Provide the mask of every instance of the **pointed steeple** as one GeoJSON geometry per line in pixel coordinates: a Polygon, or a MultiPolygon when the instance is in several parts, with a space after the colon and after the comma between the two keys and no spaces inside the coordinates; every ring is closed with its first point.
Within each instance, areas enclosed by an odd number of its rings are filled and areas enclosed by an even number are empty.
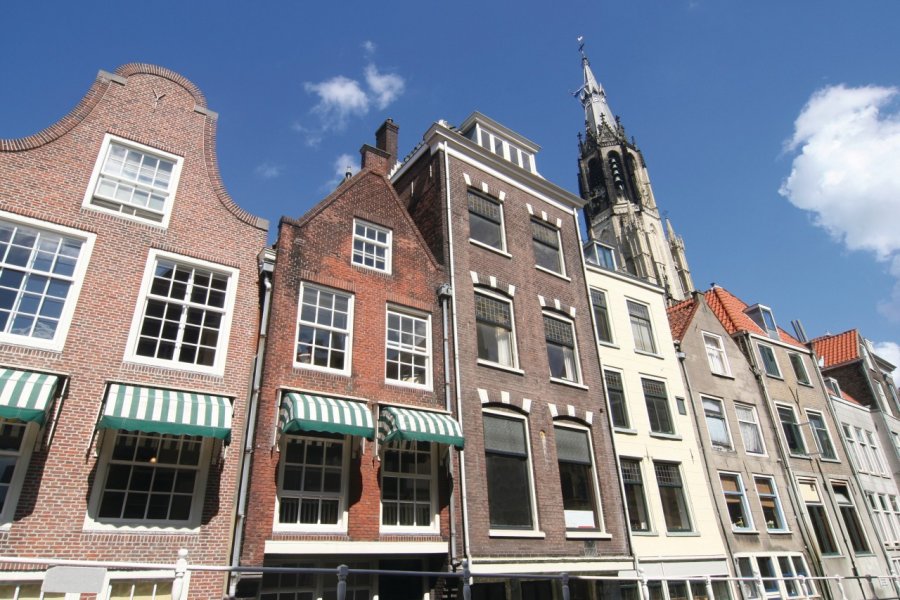
{"type": "Polygon", "coordinates": [[[584,51],[583,37],[579,37],[579,50],[581,54],[584,82],[578,93],[581,102],[584,108],[586,125],[591,133],[599,135],[601,125],[605,123],[610,130],[615,132],[617,128],[616,120],[607,102],[605,91],[595,77],[590,66],[590,62],[584,51]]]}

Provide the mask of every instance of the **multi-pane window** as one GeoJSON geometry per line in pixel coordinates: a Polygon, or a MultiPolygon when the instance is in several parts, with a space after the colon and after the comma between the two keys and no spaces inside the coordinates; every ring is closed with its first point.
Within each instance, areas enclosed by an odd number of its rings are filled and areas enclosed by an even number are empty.
{"type": "Polygon", "coordinates": [[[751,530],[753,526],[751,515],[741,477],[739,474],[726,473],[720,473],[720,479],[726,506],[729,516],[730,521],[734,530],[751,530]]]}
{"type": "Polygon", "coordinates": [[[860,472],[877,473],[878,469],[877,463],[866,440],[865,432],[859,427],[853,427],[851,435],[854,435],[856,444],[857,454],[859,465],[860,472]]]}
{"type": "Polygon", "coordinates": [[[791,364],[798,382],[805,385],[810,385],[810,379],[802,357],[800,354],[791,352],[789,356],[791,364]]]}
{"type": "Polygon", "coordinates": [[[305,365],[342,371],[349,370],[352,296],[312,285],[303,284],[301,293],[296,362],[305,365]]]}
{"type": "Polygon", "coordinates": [[[794,409],[788,406],[778,406],[777,409],[783,432],[790,454],[805,456],[807,452],[803,436],[794,409]]]}
{"type": "Polygon", "coordinates": [[[726,450],[732,450],[732,444],[724,408],[722,401],[717,399],[706,397],[702,397],[704,412],[711,443],[713,447],[726,450]]]}
{"type": "Polygon", "coordinates": [[[392,231],[360,220],[354,220],[352,263],[388,273],[391,273],[392,246],[392,231]]]}
{"type": "Polygon", "coordinates": [[[594,265],[609,270],[616,271],[616,265],[615,256],[613,248],[598,242],[593,242],[586,246],[584,250],[585,261],[589,264],[594,265]]]}
{"type": "Polygon", "coordinates": [[[749,454],[765,454],[765,449],[755,406],[735,404],[735,410],[745,451],[749,454]]]}
{"type": "Polygon", "coordinates": [[[146,297],[134,355],[156,360],[208,367],[215,367],[222,342],[227,313],[230,278],[228,273],[215,271],[157,256],[146,297]]]}
{"type": "Polygon", "coordinates": [[[756,476],[754,479],[757,492],[760,502],[767,531],[785,531],[787,526],[782,507],[775,483],[774,478],[766,476],[756,476]]]}
{"type": "MultiPolygon", "coordinates": [[[[898,530],[896,516],[892,511],[886,495],[867,492],[866,495],[876,526],[881,532],[885,545],[892,546],[900,541],[900,530],[898,530]]],[[[896,506],[896,498],[892,496],[895,504],[896,506]]]]}
{"type": "Polygon", "coordinates": [[[194,436],[150,433],[120,430],[115,433],[96,516],[103,520],[122,521],[186,522],[191,518],[194,497],[200,474],[202,439],[194,436]]]}
{"type": "Polygon", "coordinates": [[[871,552],[871,551],[864,533],[854,505],[849,487],[846,483],[832,482],[831,487],[847,531],[852,549],[857,554],[866,554],[871,552]]]}
{"type": "Polygon", "coordinates": [[[839,554],[825,508],[817,483],[810,479],[799,479],[798,484],[802,498],[805,504],[819,548],[822,554],[829,555],[839,554]]]}
{"type": "Polygon", "coordinates": [[[511,303],[492,296],[475,293],[475,308],[478,354],[479,359],[510,367],[516,367],[516,355],[511,303]]]}
{"type": "MultiPolygon", "coordinates": [[[[336,562],[301,562],[280,560],[270,563],[267,559],[266,566],[279,567],[283,570],[263,574],[258,599],[263,600],[335,600],[337,596],[338,579],[332,575],[318,575],[307,572],[298,572],[291,569],[304,568],[327,569],[332,572],[336,571],[336,562]]],[[[374,579],[368,574],[350,572],[344,583],[345,600],[368,600],[373,597],[373,593],[376,588],[374,579]]],[[[342,561],[352,569],[367,569],[373,567],[369,562],[357,563],[342,561]]],[[[140,598],[136,594],[132,599],[137,600],[140,598]]],[[[141,595],[140,600],[145,600],[141,595]]]]}
{"type": "Polygon", "coordinates": [[[386,344],[386,379],[422,386],[430,386],[431,358],[431,351],[428,319],[404,313],[388,310],[387,315],[386,344]]]}
{"type": "Polygon", "coordinates": [[[641,469],[641,461],[637,459],[628,459],[622,458],[620,462],[628,516],[631,530],[639,532],[645,532],[650,530],[650,523],[641,469]]]}
{"type": "Polygon", "coordinates": [[[559,233],[557,229],[533,218],[531,224],[534,252],[536,265],[542,268],[558,273],[563,273],[563,267],[559,233]]]}
{"type": "Polygon", "coordinates": [[[599,529],[600,525],[590,437],[586,430],[555,426],[554,430],[565,520],[567,529],[599,529]]]}
{"type": "Polygon", "coordinates": [[[0,221],[0,335],[17,336],[39,340],[53,340],[60,326],[70,293],[76,282],[76,269],[85,241],[11,222],[0,221]]]}
{"type": "Polygon", "coordinates": [[[666,387],[664,383],[660,381],[642,378],[642,384],[650,425],[651,431],[655,433],[671,434],[675,433],[667,395],[666,387]]]}
{"type": "Polygon", "coordinates": [[[580,382],[580,372],[578,362],[578,356],[572,322],[544,315],[543,320],[549,367],[551,378],[572,382],[580,382]]]}
{"type": "Polygon", "coordinates": [[[755,600],[761,598],[764,589],[766,598],[819,598],[814,582],[808,579],[810,574],[802,555],[775,555],[765,554],[736,557],[738,575],[742,580],[740,584],[746,599],[755,600]],[[757,581],[762,578],[762,591],[757,581]]]}
{"type": "Polygon", "coordinates": [[[829,393],[833,395],[838,398],[842,398],[840,386],[837,380],[831,377],[824,378],[826,386],[828,389],[829,393]]]}
{"type": "Polygon", "coordinates": [[[384,449],[384,457],[381,465],[382,491],[382,527],[404,527],[431,528],[434,518],[433,489],[434,475],[432,443],[423,441],[392,443],[384,449]]]}
{"type": "Polygon", "coordinates": [[[531,477],[526,425],[524,419],[484,413],[483,418],[485,454],[490,527],[498,529],[532,529],[534,524],[531,501],[531,477]]]}
{"type": "Polygon", "coordinates": [[[682,532],[691,531],[692,527],[689,515],[685,493],[680,471],[679,463],[659,462],[654,462],[655,472],[665,519],[668,532],[682,532]]]}
{"type": "Polygon", "coordinates": [[[859,472],[868,472],[871,468],[868,464],[867,458],[863,450],[858,447],[852,427],[846,423],[842,423],[841,427],[845,440],[847,444],[848,452],[851,458],[851,462],[854,462],[856,467],[859,472]]]}
{"type": "Polygon", "coordinates": [[[717,335],[707,333],[703,333],[703,338],[707,356],[711,371],[715,374],[727,376],[731,376],[730,368],[724,348],[724,344],[722,338],[717,335]]]}
{"type": "Polygon", "coordinates": [[[503,216],[502,207],[499,202],[477,193],[469,191],[468,200],[470,239],[501,251],[505,249],[505,240],[503,230],[503,216]]]}
{"type": "Polygon", "coordinates": [[[314,437],[287,436],[283,452],[279,491],[279,504],[278,523],[287,525],[324,526],[336,526],[342,519],[342,485],[345,442],[343,436],[328,436],[321,434],[314,437]]]}
{"type": "Polygon", "coordinates": [[[596,334],[600,342],[613,343],[612,330],[609,315],[609,311],[605,292],[595,289],[591,289],[591,299],[595,320],[596,334]]]}
{"type": "Polygon", "coordinates": [[[772,347],[762,344],[758,344],[759,353],[763,364],[763,367],[767,375],[778,378],[781,378],[781,373],[776,359],[772,347]]]}
{"type": "Polygon", "coordinates": [[[26,435],[27,423],[21,421],[4,419],[0,418],[0,514],[4,514],[7,509],[7,502],[11,495],[14,475],[24,449],[23,444],[26,435]]]}
{"type": "Polygon", "coordinates": [[[837,457],[832,440],[822,413],[807,410],[807,415],[809,422],[814,434],[814,439],[818,450],[823,459],[835,460],[837,457]]]}
{"type": "Polygon", "coordinates": [[[627,300],[627,305],[636,349],[641,351],[656,354],[656,347],[650,317],[649,308],[643,304],[629,300],[627,300]]]}
{"type": "Polygon", "coordinates": [[[179,163],[178,157],[135,144],[127,145],[107,138],[101,156],[101,166],[95,176],[96,183],[89,195],[86,204],[106,210],[158,223],[164,222],[171,208],[173,194],[177,183],[179,163]]]}
{"type": "Polygon", "coordinates": [[[604,372],[611,419],[614,427],[626,428],[630,427],[624,391],[623,379],[621,373],[606,369],[604,372]]]}
{"type": "Polygon", "coordinates": [[[889,475],[885,463],[885,459],[876,440],[875,435],[871,430],[865,430],[863,431],[866,442],[866,446],[871,456],[871,461],[874,471],[884,476],[889,475]]]}

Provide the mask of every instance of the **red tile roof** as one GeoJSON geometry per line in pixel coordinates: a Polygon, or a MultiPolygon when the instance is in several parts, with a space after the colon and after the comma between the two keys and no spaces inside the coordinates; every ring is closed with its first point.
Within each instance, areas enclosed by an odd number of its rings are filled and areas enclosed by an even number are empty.
{"type": "MultiPolygon", "coordinates": [[[[719,319],[728,333],[733,334],[740,331],[749,332],[763,336],[767,336],[766,332],[753,321],[744,311],[748,308],[747,304],[723,288],[716,286],[705,292],[707,303],[719,319]]],[[[782,342],[807,349],[802,343],[779,327],[778,329],[779,337],[782,342]]]]}
{"type": "Polygon", "coordinates": [[[861,358],[859,351],[859,336],[856,329],[852,329],[839,334],[822,336],[811,341],[814,352],[824,360],[824,367],[828,368],[861,358]]]}
{"type": "Polygon", "coordinates": [[[861,406],[865,406],[863,403],[857,400],[842,389],[841,388],[841,392],[842,398],[846,401],[861,406]]]}
{"type": "Polygon", "coordinates": [[[667,309],[667,313],[672,334],[674,340],[683,340],[686,331],[699,305],[691,298],[672,306],[667,309]]]}

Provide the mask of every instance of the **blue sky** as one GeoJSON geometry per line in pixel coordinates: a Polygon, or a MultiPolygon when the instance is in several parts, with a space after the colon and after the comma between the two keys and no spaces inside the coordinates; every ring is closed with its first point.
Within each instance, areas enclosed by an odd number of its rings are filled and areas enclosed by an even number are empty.
{"type": "Polygon", "coordinates": [[[900,114],[898,110],[900,2],[669,0],[535,2],[490,2],[303,3],[299,2],[7,3],[3,9],[4,34],[0,39],[0,70],[5,92],[0,99],[0,137],[21,137],[47,126],[70,110],[89,87],[98,69],[112,70],[126,62],[153,62],[181,73],[200,87],[219,118],[218,150],[223,180],[239,205],[276,223],[281,215],[299,216],[332,189],[337,178],[387,116],[400,125],[400,154],[408,152],[436,119],[459,123],[473,110],[481,111],[543,146],[536,163],[543,177],[576,192],[576,134],[583,128],[583,112],[571,93],[582,83],[576,37],[583,34],[595,73],[606,89],[611,106],[645,154],[658,203],[685,239],[695,282],[701,289],[716,281],[748,302],[769,304],[782,326],[799,317],[811,336],[857,327],[900,365],[900,238],[900,114]]]}

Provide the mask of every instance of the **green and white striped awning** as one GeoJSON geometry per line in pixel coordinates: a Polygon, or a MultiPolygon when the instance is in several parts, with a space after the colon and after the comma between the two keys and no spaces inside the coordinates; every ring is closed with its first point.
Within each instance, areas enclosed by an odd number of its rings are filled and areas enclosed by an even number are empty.
{"type": "Polygon", "coordinates": [[[0,368],[0,417],[36,422],[43,424],[46,412],[59,380],[58,376],[22,370],[0,368]]]}
{"type": "Polygon", "coordinates": [[[98,427],[105,428],[182,435],[190,435],[230,440],[232,413],[231,402],[228,397],[111,383],[106,397],[105,406],[98,427]]]}
{"type": "Polygon", "coordinates": [[[449,415],[445,414],[391,406],[381,406],[378,427],[378,435],[380,443],[386,443],[395,440],[410,440],[427,441],[451,445],[463,450],[464,440],[459,423],[449,415]]]}
{"type": "Polygon", "coordinates": [[[279,423],[283,432],[288,433],[303,431],[312,431],[356,435],[372,440],[375,430],[372,415],[365,403],[329,397],[296,392],[285,392],[282,397],[279,423]]]}

